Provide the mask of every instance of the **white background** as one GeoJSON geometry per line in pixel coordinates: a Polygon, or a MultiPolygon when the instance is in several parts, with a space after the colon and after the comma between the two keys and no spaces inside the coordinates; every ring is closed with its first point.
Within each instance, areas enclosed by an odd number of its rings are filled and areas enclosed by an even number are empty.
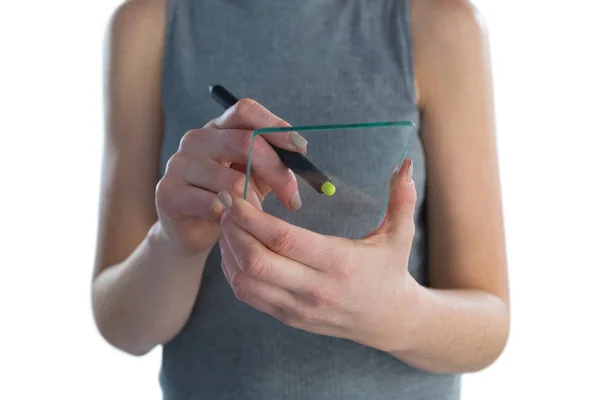
{"type": "MultiPolygon", "coordinates": [[[[0,1],[0,193],[0,399],[39,399],[55,396],[66,399],[160,399],[157,381],[160,351],[141,358],[128,357],[105,344],[96,332],[90,312],[89,287],[96,228],[102,124],[102,56],[104,28],[118,1],[0,1]]],[[[600,333],[600,263],[599,128],[600,25],[596,1],[481,0],[476,2],[488,23],[492,45],[500,156],[510,268],[513,324],[509,345],[500,360],[486,371],[464,377],[464,399],[552,398],[600,399],[600,388],[597,382],[600,333]]]]}

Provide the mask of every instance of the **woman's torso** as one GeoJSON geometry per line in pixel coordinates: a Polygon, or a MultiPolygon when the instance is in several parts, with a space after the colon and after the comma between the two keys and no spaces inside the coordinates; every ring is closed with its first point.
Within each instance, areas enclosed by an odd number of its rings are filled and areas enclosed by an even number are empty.
{"type": "MultiPolygon", "coordinates": [[[[223,111],[208,95],[208,84],[221,83],[240,96],[254,98],[282,118],[295,125],[411,120],[419,126],[419,114],[415,101],[408,0],[347,1],[337,0],[270,1],[264,0],[170,0],[164,61],[162,97],[165,121],[161,173],[170,156],[177,151],[179,141],[188,129],[198,128],[223,111]]],[[[160,380],[165,399],[447,399],[459,398],[459,376],[429,374],[411,367],[385,353],[345,340],[312,334],[288,327],[238,301],[221,272],[219,251],[216,247],[209,256],[198,298],[188,322],[178,336],[164,346],[160,380]]],[[[425,161],[421,141],[413,140],[408,155],[415,164],[415,181],[419,198],[416,211],[416,233],[408,269],[419,282],[426,284],[426,234],[424,217],[425,161]]],[[[377,166],[377,160],[366,160],[359,142],[348,140],[341,161],[360,166],[357,162],[377,166]]],[[[371,170],[359,172],[381,176],[392,171],[371,170]]],[[[389,150],[381,143],[381,155],[389,150]]],[[[310,142],[311,149],[320,143],[310,142]]]]}

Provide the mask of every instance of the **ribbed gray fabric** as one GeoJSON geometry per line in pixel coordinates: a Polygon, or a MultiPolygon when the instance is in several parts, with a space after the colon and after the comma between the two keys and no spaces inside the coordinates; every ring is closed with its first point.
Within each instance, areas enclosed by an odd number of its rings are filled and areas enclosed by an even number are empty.
{"type": "MultiPolygon", "coordinates": [[[[255,98],[276,114],[296,125],[362,122],[409,119],[419,125],[419,113],[415,103],[408,0],[278,0],[170,0],[163,74],[164,138],[160,173],[187,130],[200,127],[223,111],[207,94],[207,85],[220,82],[239,96],[255,98]]],[[[294,330],[236,300],[220,269],[220,251],[216,248],[210,253],[198,298],[189,321],[178,336],[164,346],[160,380],[165,400],[203,399],[212,400],[238,399],[253,400],[288,399],[370,399],[458,399],[460,395],[460,376],[430,374],[413,368],[385,353],[349,341],[294,330]]],[[[408,155],[415,163],[415,181],[419,198],[416,216],[416,234],[408,269],[418,281],[426,285],[426,235],[423,207],[426,172],[422,145],[418,138],[413,141],[408,155]]],[[[381,175],[391,171],[360,168],[361,163],[378,166],[376,158],[364,160],[363,141],[346,143],[342,158],[336,161],[358,166],[357,173],[381,175]]],[[[320,164],[318,152],[312,152],[316,145],[311,141],[311,159],[320,164]]],[[[380,143],[382,156],[388,149],[385,143],[380,143]]],[[[266,204],[265,210],[277,208],[274,204],[266,204]]]]}

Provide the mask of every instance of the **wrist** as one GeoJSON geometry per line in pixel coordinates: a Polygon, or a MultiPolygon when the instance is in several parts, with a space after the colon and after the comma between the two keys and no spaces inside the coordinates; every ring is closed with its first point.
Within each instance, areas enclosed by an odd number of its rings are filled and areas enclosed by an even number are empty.
{"type": "Polygon", "coordinates": [[[161,259],[165,260],[166,264],[175,265],[181,264],[185,265],[189,264],[198,266],[199,261],[203,265],[207,258],[210,251],[210,249],[195,253],[191,253],[186,251],[171,240],[164,230],[160,222],[157,220],[149,230],[146,238],[147,246],[150,248],[150,252],[161,259]]]}
{"type": "Polygon", "coordinates": [[[400,291],[398,297],[392,300],[392,312],[382,317],[382,321],[375,335],[378,339],[372,347],[382,351],[390,353],[410,351],[416,347],[419,335],[424,326],[423,324],[426,319],[425,305],[427,301],[428,289],[420,284],[408,273],[407,278],[403,283],[403,287],[400,291]]]}

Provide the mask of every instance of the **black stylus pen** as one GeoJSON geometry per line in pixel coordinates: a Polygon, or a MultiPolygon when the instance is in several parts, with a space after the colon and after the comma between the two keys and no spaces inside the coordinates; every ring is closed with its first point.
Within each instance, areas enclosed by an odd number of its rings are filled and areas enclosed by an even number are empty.
{"type": "MultiPolygon", "coordinates": [[[[331,196],[335,193],[335,186],[331,183],[331,179],[322,171],[306,158],[303,154],[286,150],[269,143],[278,155],[282,161],[287,167],[303,179],[318,192],[331,196]]],[[[214,100],[227,110],[239,101],[236,97],[221,85],[209,85],[209,91],[214,100]]]]}

